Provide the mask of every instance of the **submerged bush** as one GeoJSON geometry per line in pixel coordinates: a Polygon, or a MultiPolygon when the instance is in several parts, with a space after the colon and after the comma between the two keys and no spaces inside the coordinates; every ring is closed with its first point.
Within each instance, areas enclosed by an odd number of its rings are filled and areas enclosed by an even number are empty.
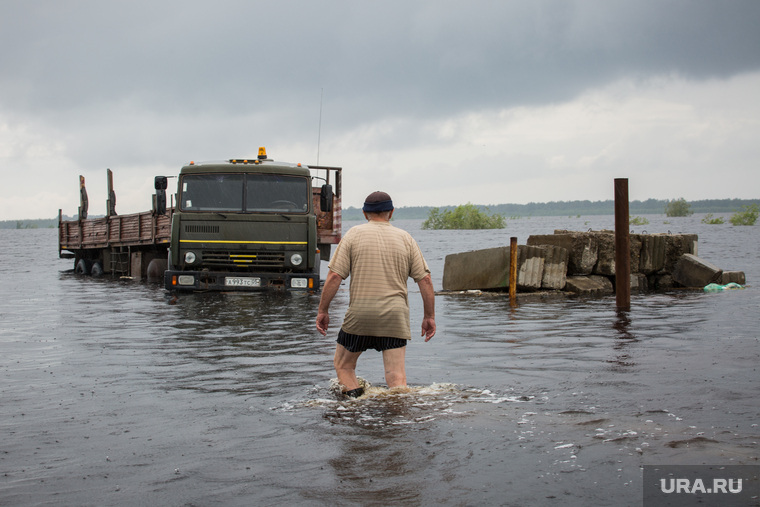
{"type": "Polygon", "coordinates": [[[709,212],[701,221],[702,223],[707,224],[722,224],[726,221],[722,218],[724,217],[713,218],[713,214],[709,212]]]}
{"type": "Polygon", "coordinates": [[[676,200],[670,200],[667,204],[665,210],[666,216],[671,217],[683,217],[692,215],[693,213],[690,208],[690,204],[683,198],[680,198],[676,200]]]}
{"type": "Polygon", "coordinates": [[[760,209],[757,204],[752,204],[743,206],[743,211],[738,211],[733,215],[729,219],[732,224],[736,226],[745,225],[754,225],[756,222],[760,213],[760,209]]]}
{"type": "Polygon", "coordinates": [[[637,217],[629,217],[629,224],[632,225],[646,225],[650,223],[650,222],[647,218],[643,217],[635,216],[637,217]]]}
{"type": "Polygon", "coordinates": [[[501,214],[488,215],[487,213],[480,211],[478,207],[468,202],[466,205],[461,205],[453,210],[444,210],[442,213],[439,208],[432,208],[429,212],[428,217],[422,224],[422,229],[497,229],[504,228],[506,220],[501,214]]]}

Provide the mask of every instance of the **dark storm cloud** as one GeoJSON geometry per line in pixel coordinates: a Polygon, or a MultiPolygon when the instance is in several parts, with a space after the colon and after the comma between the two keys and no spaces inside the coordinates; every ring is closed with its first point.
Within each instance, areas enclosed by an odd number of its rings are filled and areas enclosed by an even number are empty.
{"type": "Polygon", "coordinates": [[[387,115],[439,116],[467,109],[497,108],[566,100],[586,89],[625,76],[638,78],[671,73],[695,79],[727,76],[760,68],[760,2],[748,1],[584,2],[549,1],[525,2],[150,2],[7,2],[2,5],[0,104],[7,109],[32,112],[69,111],[128,101],[136,106],[169,114],[181,112],[225,111],[230,114],[260,110],[279,111],[288,118],[307,107],[313,110],[321,89],[326,89],[334,120],[348,125],[387,115]]]}
{"type": "MultiPolygon", "coordinates": [[[[0,216],[24,218],[31,208],[47,218],[70,203],[81,173],[98,187],[107,166],[117,170],[122,210],[143,210],[154,174],[172,174],[186,161],[252,156],[264,144],[277,159],[350,166],[345,203],[355,204],[374,188],[379,166],[389,185],[411,189],[398,195],[408,203],[441,205],[459,202],[533,201],[606,197],[606,191],[587,186],[627,171],[653,181],[670,175],[663,188],[684,185],[683,197],[704,198],[712,191],[715,167],[729,167],[737,182],[756,178],[756,84],[760,76],[760,1],[666,0],[385,1],[239,0],[198,1],[6,0],[0,2],[0,163],[8,188],[22,189],[0,201],[0,216]],[[452,176],[462,167],[475,167],[472,180],[462,184],[452,176]],[[37,174],[40,185],[27,185],[26,174],[37,174]]],[[[742,185],[745,194],[758,185],[742,185]]]]}

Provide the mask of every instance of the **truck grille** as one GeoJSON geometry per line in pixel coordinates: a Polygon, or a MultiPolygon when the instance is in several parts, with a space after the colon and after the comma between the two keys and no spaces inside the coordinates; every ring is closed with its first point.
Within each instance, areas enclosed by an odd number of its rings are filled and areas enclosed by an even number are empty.
{"type": "Polygon", "coordinates": [[[285,261],[285,257],[284,252],[256,251],[206,251],[203,255],[204,263],[209,265],[226,267],[244,271],[262,270],[278,268],[283,268],[285,261]]]}
{"type": "Polygon", "coordinates": [[[205,225],[185,224],[185,232],[190,233],[218,234],[220,229],[218,225],[205,225]]]}

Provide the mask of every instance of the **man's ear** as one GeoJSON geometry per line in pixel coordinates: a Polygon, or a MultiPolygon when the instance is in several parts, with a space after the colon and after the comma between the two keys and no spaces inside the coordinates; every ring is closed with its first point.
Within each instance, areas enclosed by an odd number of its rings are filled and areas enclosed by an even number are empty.
{"type": "Polygon", "coordinates": [[[395,208],[393,209],[391,209],[389,214],[388,219],[390,221],[395,210],[395,208]]]}

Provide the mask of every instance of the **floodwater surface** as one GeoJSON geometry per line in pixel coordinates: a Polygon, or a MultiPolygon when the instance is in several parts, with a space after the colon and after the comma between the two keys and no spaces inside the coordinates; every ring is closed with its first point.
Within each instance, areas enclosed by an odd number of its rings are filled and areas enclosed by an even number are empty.
{"type": "MultiPolygon", "coordinates": [[[[161,286],[128,280],[75,276],[69,260],[58,260],[56,230],[0,230],[0,337],[1,377],[0,504],[5,505],[500,505],[641,505],[643,464],[757,464],[760,412],[758,401],[760,350],[758,326],[759,228],[701,224],[697,216],[675,220],[651,215],[649,231],[699,233],[699,256],[725,269],[746,271],[748,288],[711,294],[686,290],[633,296],[630,312],[616,311],[614,298],[521,298],[516,309],[501,295],[437,295],[437,334],[429,343],[414,338],[407,349],[408,390],[385,389],[380,354],[370,350],[360,359],[358,373],[368,384],[367,394],[356,400],[337,399],[332,358],[337,331],[349,299],[345,284],[331,306],[332,326],[326,339],[314,329],[319,293],[183,294],[174,300],[161,286]]],[[[503,231],[421,231],[419,221],[393,221],[416,237],[431,267],[438,290],[446,254],[509,244],[510,235],[524,244],[528,235],[550,233],[555,229],[614,228],[613,217],[567,218],[511,219],[503,231]]],[[[412,330],[419,330],[423,307],[415,284],[410,283],[412,330]]]]}

